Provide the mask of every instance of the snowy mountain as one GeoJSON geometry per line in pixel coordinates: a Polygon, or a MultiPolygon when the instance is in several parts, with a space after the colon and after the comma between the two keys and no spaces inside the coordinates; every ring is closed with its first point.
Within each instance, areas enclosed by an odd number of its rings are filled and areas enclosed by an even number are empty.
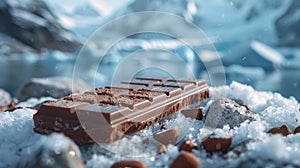
{"type": "MultiPolygon", "coordinates": [[[[87,38],[94,32],[103,25],[119,17],[136,12],[149,11],[154,11],[165,12],[178,15],[182,17],[186,20],[195,24],[202,29],[210,37],[216,39],[218,43],[246,42],[249,43],[253,40],[259,40],[271,44],[277,44],[284,43],[280,34],[284,28],[279,28],[279,19],[288,15],[284,13],[290,13],[289,20],[294,20],[290,27],[297,23],[297,14],[293,14],[288,7],[292,5],[295,10],[300,8],[297,0],[292,4],[293,0],[288,0],[284,1],[278,0],[263,0],[259,1],[245,0],[215,0],[207,1],[185,0],[154,1],[148,0],[129,0],[104,2],[95,0],[90,0],[84,1],[80,0],[75,3],[68,0],[57,3],[53,1],[44,0],[52,9],[58,17],[58,21],[65,27],[71,30],[82,37],[87,38]]],[[[146,19],[137,23],[139,26],[146,27],[154,21],[150,19],[146,19]]],[[[154,23],[157,27],[164,26],[165,22],[163,18],[156,18],[157,22],[154,23]]],[[[180,29],[180,25],[175,25],[171,31],[175,33],[176,29],[180,29]]],[[[120,32],[127,27],[120,27],[120,32]]],[[[134,23],[138,21],[133,20],[127,22],[134,23]]],[[[291,31],[295,33],[296,29],[291,31]]]]}
{"type": "MultiPolygon", "coordinates": [[[[239,64],[245,66],[260,66],[268,69],[272,69],[272,63],[259,56],[257,53],[253,52],[250,46],[252,41],[255,40],[271,45],[275,45],[283,43],[277,36],[279,31],[274,24],[288,9],[292,2],[291,0],[284,1],[276,0],[264,0],[256,2],[249,0],[217,0],[205,1],[183,0],[158,1],[144,0],[136,0],[120,6],[119,10],[115,10],[110,14],[97,19],[89,17],[83,17],[86,19],[73,19],[76,26],[70,27],[70,29],[86,38],[103,25],[119,17],[136,12],[149,11],[154,11],[165,12],[177,15],[183,17],[186,21],[191,22],[198,26],[212,41],[217,50],[222,56],[225,65],[239,64]]],[[[166,28],[170,34],[175,34],[183,31],[185,36],[194,38],[194,34],[188,31],[184,31],[185,27],[181,25],[170,23],[169,18],[165,17],[150,16],[143,19],[134,18],[131,20],[123,20],[123,24],[116,26],[113,34],[117,34],[121,35],[129,30],[135,31],[135,27],[142,29],[149,27],[158,28],[166,28]],[[166,24],[174,24],[174,26],[166,26],[166,24]]],[[[89,0],[85,3],[91,3],[89,0]]],[[[105,36],[105,33],[100,36],[105,36]]]]}
{"type": "Polygon", "coordinates": [[[48,0],[43,0],[51,9],[57,17],[57,21],[66,28],[82,38],[86,39],[100,27],[107,22],[112,18],[110,16],[121,8],[125,8],[130,0],[112,0],[108,1],[90,0],[79,0],[75,1],[69,0],[56,1],[48,0]]]}
{"type": "MultiPolygon", "coordinates": [[[[43,1],[39,0],[29,0],[25,1],[19,0],[2,0],[0,4],[0,33],[5,35],[1,36],[7,36],[12,39],[18,41],[16,44],[16,51],[12,48],[10,42],[6,40],[3,44],[7,47],[1,46],[1,48],[10,48],[12,53],[26,52],[25,46],[36,52],[42,52],[45,50],[59,50],[68,52],[72,52],[78,49],[81,45],[76,36],[64,28],[57,22],[57,18],[54,14],[43,1]]],[[[4,53],[8,51],[6,50],[1,52],[4,53]]]]}

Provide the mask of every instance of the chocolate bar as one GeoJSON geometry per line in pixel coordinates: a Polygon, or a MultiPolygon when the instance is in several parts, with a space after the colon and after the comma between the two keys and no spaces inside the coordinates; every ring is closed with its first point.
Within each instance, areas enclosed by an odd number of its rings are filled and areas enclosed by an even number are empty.
{"type": "Polygon", "coordinates": [[[43,134],[49,134],[53,132],[61,132],[73,139],[79,141],[89,142],[110,143],[121,138],[126,134],[130,134],[143,129],[184,108],[192,104],[196,104],[203,100],[209,98],[209,94],[208,87],[204,80],[194,81],[196,80],[179,80],[166,78],[148,77],[139,77],[129,81],[121,82],[120,84],[99,88],[80,94],[74,94],[58,100],[46,102],[41,105],[38,111],[34,116],[35,132],[43,134]]]}

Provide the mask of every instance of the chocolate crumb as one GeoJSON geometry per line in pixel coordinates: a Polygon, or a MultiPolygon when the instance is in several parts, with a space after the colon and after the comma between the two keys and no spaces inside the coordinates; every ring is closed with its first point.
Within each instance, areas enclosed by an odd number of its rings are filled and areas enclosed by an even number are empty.
{"type": "Polygon", "coordinates": [[[295,128],[294,133],[295,134],[300,133],[300,126],[299,126],[295,128]]]}
{"type": "Polygon", "coordinates": [[[286,136],[292,134],[292,132],[287,125],[283,125],[280,127],[275,127],[269,130],[268,133],[275,134],[280,134],[284,136],[286,136]]]}

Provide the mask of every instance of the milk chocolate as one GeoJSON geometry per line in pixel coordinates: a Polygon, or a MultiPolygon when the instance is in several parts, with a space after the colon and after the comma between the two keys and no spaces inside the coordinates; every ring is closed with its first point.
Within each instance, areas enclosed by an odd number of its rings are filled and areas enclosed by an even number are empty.
{"type": "Polygon", "coordinates": [[[209,98],[209,92],[207,84],[202,80],[197,81],[193,80],[176,80],[168,78],[137,77],[131,81],[126,81],[116,85],[108,86],[104,88],[99,88],[80,94],[74,94],[58,100],[46,102],[41,105],[38,111],[34,116],[35,132],[43,134],[48,134],[52,132],[61,132],[73,139],[79,141],[109,143],[119,139],[125,135],[130,134],[143,129],[184,108],[192,104],[196,104],[203,100],[209,98]]]}

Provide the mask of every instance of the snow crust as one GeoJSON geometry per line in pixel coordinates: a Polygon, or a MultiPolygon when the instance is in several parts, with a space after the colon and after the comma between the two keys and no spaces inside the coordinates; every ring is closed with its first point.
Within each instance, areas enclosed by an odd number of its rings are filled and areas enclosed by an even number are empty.
{"type": "MultiPolygon", "coordinates": [[[[300,119],[299,112],[300,104],[293,97],[285,98],[277,93],[255,91],[252,87],[234,82],[228,86],[214,87],[210,88],[212,100],[221,97],[225,97],[233,99],[237,99],[248,105],[251,111],[257,115],[256,121],[245,121],[238,127],[231,129],[226,125],[222,128],[214,130],[215,135],[219,137],[232,136],[232,143],[229,152],[224,154],[221,153],[209,154],[200,146],[201,142],[198,137],[203,129],[203,122],[187,118],[180,114],[174,115],[163,121],[166,125],[166,129],[172,128],[177,126],[180,131],[179,146],[183,139],[193,139],[200,149],[191,151],[199,158],[201,167],[219,167],[228,166],[233,167],[246,166],[251,163],[255,166],[275,166],[281,165],[300,166],[299,158],[297,158],[300,154],[300,144],[299,142],[300,134],[293,134],[286,137],[279,135],[271,135],[266,133],[271,127],[280,126],[286,123],[292,131],[299,124],[300,119]],[[226,155],[227,159],[223,159],[226,155]]],[[[34,126],[32,116],[37,111],[27,108],[18,109],[13,112],[4,112],[0,114],[0,156],[0,167],[13,167],[25,165],[28,161],[33,160],[36,153],[42,146],[55,151],[62,151],[66,149],[71,142],[68,138],[62,135],[45,136],[34,133],[33,128],[34,126]]],[[[144,138],[149,138],[151,143],[151,135],[158,130],[159,124],[153,126],[137,133],[135,135],[126,137],[110,145],[99,144],[95,144],[87,146],[81,144],[77,144],[79,148],[86,167],[109,167],[117,161],[128,159],[134,159],[143,161],[150,167],[168,167],[179,154],[178,146],[168,145],[167,152],[159,155],[156,154],[156,144],[152,143],[147,144],[143,143],[144,138]]],[[[37,104],[39,99],[29,99],[28,102],[24,102],[18,105],[28,106],[37,104]]]]}

